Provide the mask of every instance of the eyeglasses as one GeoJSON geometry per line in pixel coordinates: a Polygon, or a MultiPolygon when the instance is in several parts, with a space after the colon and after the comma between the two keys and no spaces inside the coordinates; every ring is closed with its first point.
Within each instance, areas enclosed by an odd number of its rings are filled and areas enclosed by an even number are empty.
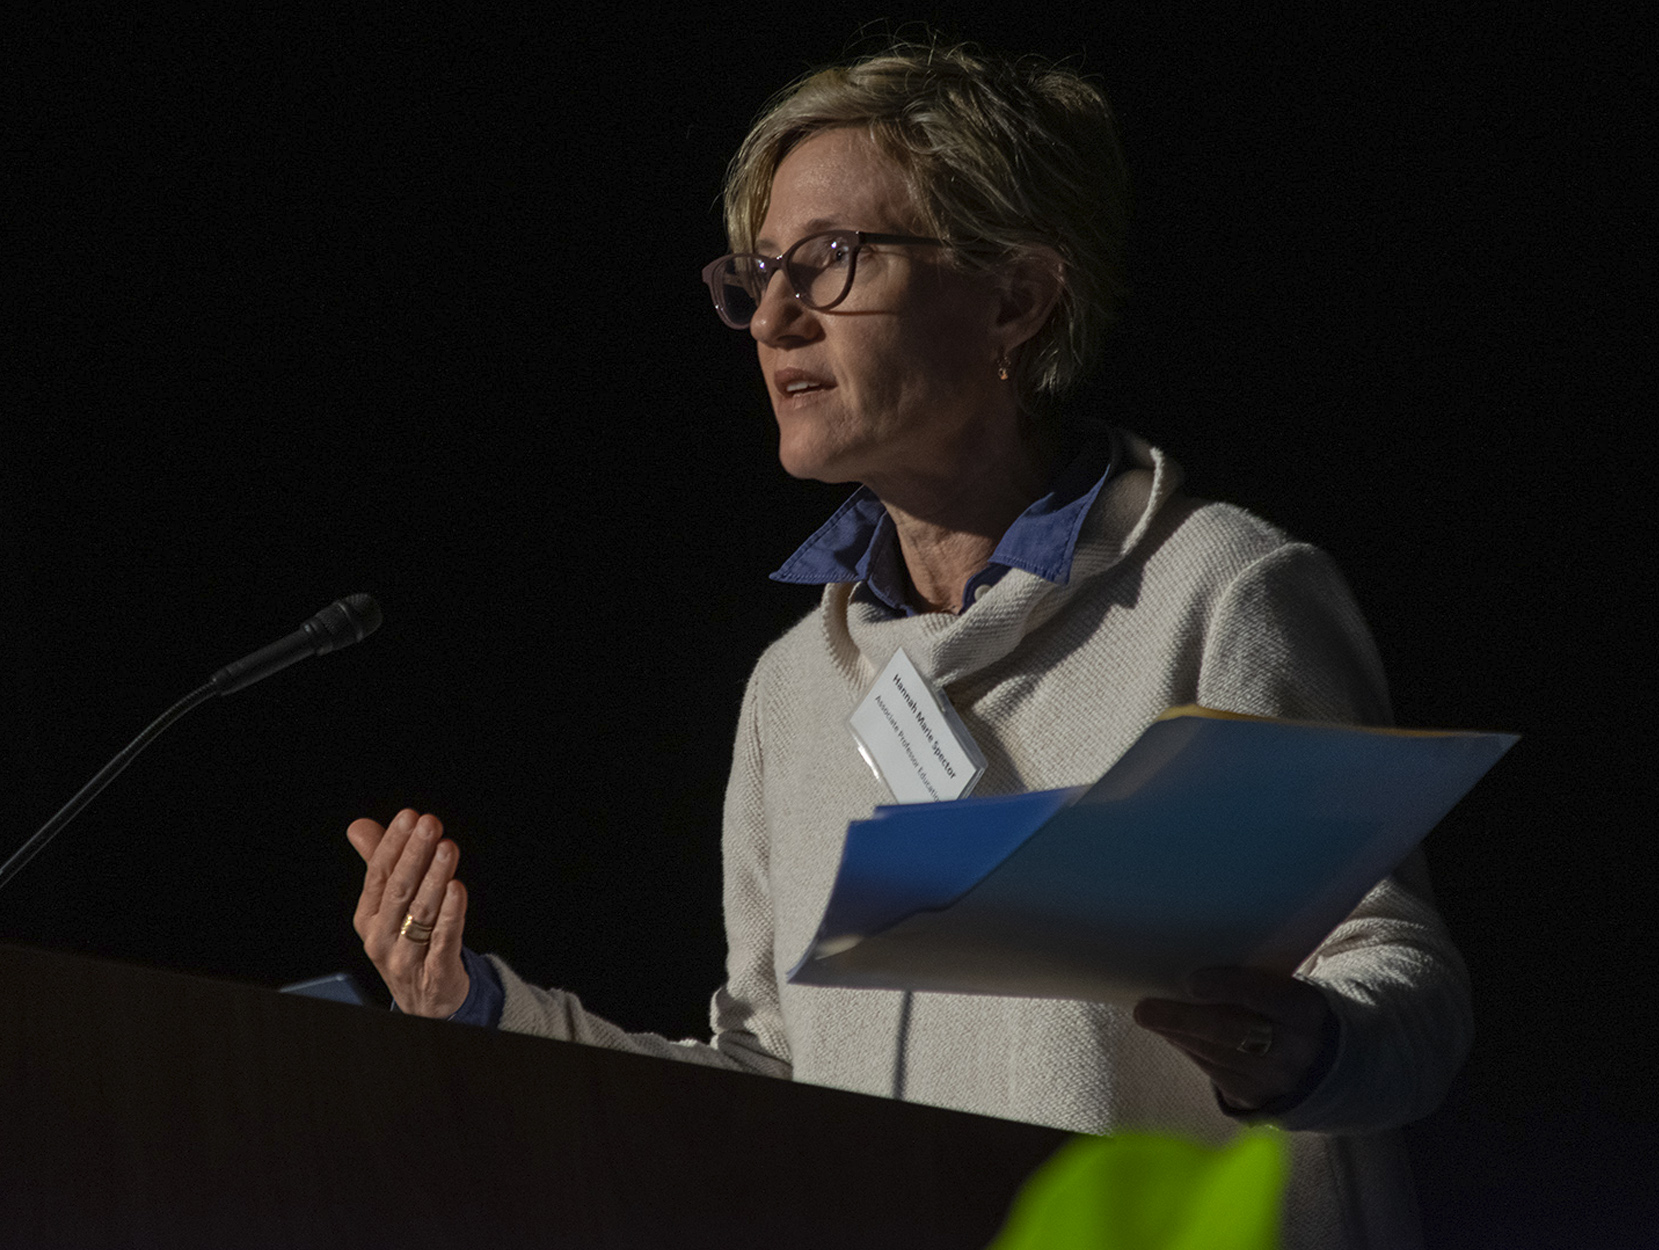
{"type": "Polygon", "coordinates": [[[869,244],[947,246],[942,239],[849,230],[837,230],[808,235],[774,258],[752,253],[730,254],[713,261],[702,270],[702,277],[711,292],[716,310],[726,324],[735,329],[747,328],[775,272],[783,271],[797,299],[808,308],[826,312],[844,301],[853,287],[859,252],[869,244]]]}

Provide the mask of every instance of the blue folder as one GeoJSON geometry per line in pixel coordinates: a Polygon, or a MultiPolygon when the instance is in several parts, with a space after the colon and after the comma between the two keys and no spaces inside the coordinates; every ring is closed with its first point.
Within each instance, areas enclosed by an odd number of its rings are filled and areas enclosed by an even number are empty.
{"type": "Polygon", "coordinates": [[[1187,974],[1205,966],[1249,966],[1291,972],[1416,845],[1518,739],[1502,733],[1394,730],[1256,718],[1189,706],[1166,711],[1092,787],[877,808],[871,819],[850,824],[838,874],[815,939],[787,976],[795,984],[1132,1002],[1148,995],[1182,996],[1187,974]]]}

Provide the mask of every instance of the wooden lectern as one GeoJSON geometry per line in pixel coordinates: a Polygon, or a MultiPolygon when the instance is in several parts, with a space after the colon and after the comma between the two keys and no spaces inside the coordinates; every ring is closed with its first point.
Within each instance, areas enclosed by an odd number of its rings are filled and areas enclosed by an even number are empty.
{"type": "Polygon", "coordinates": [[[993,1238],[1020,1183],[1066,1139],[1057,1130],[677,1063],[414,1018],[75,956],[0,945],[0,1247],[413,1247],[514,1246],[656,1248],[983,1247],[993,1238]]]}

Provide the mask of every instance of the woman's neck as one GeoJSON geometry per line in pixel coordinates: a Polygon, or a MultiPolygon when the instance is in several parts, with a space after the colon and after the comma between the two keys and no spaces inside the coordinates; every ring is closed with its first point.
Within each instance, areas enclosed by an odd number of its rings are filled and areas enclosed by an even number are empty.
{"type": "Polygon", "coordinates": [[[987,454],[983,448],[972,459],[945,472],[935,472],[900,483],[870,484],[893,519],[910,585],[910,606],[925,612],[960,612],[967,582],[985,568],[1007,528],[1048,488],[1059,453],[1058,441],[1021,438],[1016,434],[1006,445],[987,454]]]}

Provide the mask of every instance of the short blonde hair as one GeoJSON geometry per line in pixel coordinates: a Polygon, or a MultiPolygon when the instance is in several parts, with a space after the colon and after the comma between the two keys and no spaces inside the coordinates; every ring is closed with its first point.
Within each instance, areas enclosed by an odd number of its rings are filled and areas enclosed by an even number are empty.
{"type": "Polygon", "coordinates": [[[780,92],[763,111],[729,165],[724,188],[725,223],[733,251],[752,252],[778,166],[793,146],[819,131],[850,126],[865,128],[880,151],[902,171],[927,233],[972,250],[951,252],[960,266],[994,269],[1028,255],[1035,245],[1054,249],[1063,260],[1063,289],[1054,314],[1019,354],[1015,378],[1024,410],[1044,409],[1082,380],[1099,361],[1102,341],[1126,294],[1123,257],[1129,210],[1127,174],[1109,105],[1100,89],[1073,71],[1035,57],[999,58],[962,45],[949,47],[900,43],[849,64],[813,72],[780,92]]]}

